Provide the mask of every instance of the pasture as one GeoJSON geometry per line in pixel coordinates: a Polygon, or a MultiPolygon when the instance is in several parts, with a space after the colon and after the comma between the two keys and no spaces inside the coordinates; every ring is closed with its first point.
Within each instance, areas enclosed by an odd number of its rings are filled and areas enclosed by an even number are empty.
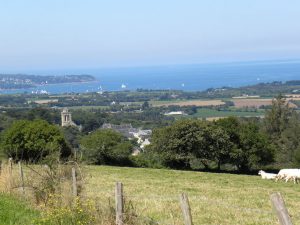
{"type": "Polygon", "coordinates": [[[28,225],[32,224],[32,221],[39,216],[39,212],[37,210],[31,209],[29,205],[23,200],[18,199],[13,197],[6,194],[1,193],[0,196],[0,223],[1,225],[12,224],[10,225],[17,224],[28,225]]]}
{"type": "Polygon", "coordinates": [[[299,211],[300,203],[299,199],[300,193],[300,185],[295,185],[291,183],[276,182],[268,180],[262,180],[259,176],[239,175],[196,172],[159,169],[130,168],[120,167],[96,166],[88,166],[85,168],[86,178],[86,185],[82,194],[100,201],[114,200],[114,192],[115,182],[120,181],[124,184],[124,194],[127,202],[131,201],[138,213],[143,216],[152,218],[162,224],[182,224],[182,217],[178,198],[179,194],[183,192],[187,193],[190,201],[194,224],[262,224],[278,224],[276,217],[272,211],[269,197],[272,192],[279,192],[283,195],[288,209],[292,217],[294,224],[300,224],[300,215],[299,211]]]}

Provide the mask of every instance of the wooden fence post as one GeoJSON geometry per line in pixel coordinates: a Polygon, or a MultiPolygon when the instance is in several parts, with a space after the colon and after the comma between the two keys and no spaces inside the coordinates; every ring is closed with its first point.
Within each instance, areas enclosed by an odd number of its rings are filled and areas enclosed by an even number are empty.
{"type": "Polygon", "coordinates": [[[292,222],[287,210],[283,199],[280,193],[272,193],[270,197],[273,209],[275,212],[281,225],[292,225],[292,222]]]}
{"type": "Polygon", "coordinates": [[[12,172],[13,164],[12,166],[13,161],[12,163],[12,158],[9,158],[8,161],[8,166],[9,180],[9,185],[8,183],[9,187],[9,192],[13,191],[12,190],[13,181],[12,172]]]}
{"type": "Polygon", "coordinates": [[[124,201],[123,200],[123,186],[121,182],[117,182],[116,185],[115,189],[115,193],[116,211],[116,225],[123,225],[123,209],[124,211],[123,205],[124,201]]]}
{"type": "Polygon", "coordinates": [[[9,158],[8,160],[9,174],[11,177],[12,173],[12,158],[9,158]]]}
{"type": "Polygon", "coordinates": [[[22,166],[21,161],[18,162],[19,167],[19,171],[21,183],[21,191],[24,196],[25,194],[24,179],[24,176],[22,166]]]}
{"type": "Polygon", "coordinates": [[[182,193],[180,196],[180,202],[183,215],[184,219],[184,225],[192,225],[193,223],[192,224],[192,219],[190,207],[188,197],[185,193],[182,193]]]}
{"type": "Polygon", "coordinates": [[[72,167],[72,193],[75,198],[77,195],[77,184],[76,175],[76,171],[74,167],[72,167]]]}

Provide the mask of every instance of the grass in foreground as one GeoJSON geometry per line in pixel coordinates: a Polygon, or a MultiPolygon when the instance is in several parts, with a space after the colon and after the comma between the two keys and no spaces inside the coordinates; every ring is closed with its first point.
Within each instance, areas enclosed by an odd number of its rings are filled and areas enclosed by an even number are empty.
{"type": "Polygon", "coordinates": [[[30,208],[28,204],[24,202],[19,199],[13,197],[6,194],[0,194],[0,224],[3,225],[29,225],[33,224],[33,220],[39,216],[39,212],[30,208]]]}
{"type": "Polygon", "coordinates": [[[299,199],[300,193],[300,186],[292,183],[275,182],[267,180],[261,180],[259,176],[237,175],[196,172],[168,170],[133,168],[108,167],[104,166],[88,166],[88,172],[87,183],[84,194],[94,198],[102,199],[107,201],[108,198],[114,199],[114,188],[115,182],[120,181],[124,183],[124,192],[126,199],[132,201],[136,208],[138,213],[146,217],[150,217],[164,224],[174,224],[178,225],[183,223],[178,197],[180,193],[185,192],[189,196],[194,224],[278,224],[276,217],[273,213],[270,202],[269,197],[271,193],[279,191],[283,196],[289,211],[292,217],[294,224],[300,224],[300,216],[299,211],[300,203],[299,199]]]}

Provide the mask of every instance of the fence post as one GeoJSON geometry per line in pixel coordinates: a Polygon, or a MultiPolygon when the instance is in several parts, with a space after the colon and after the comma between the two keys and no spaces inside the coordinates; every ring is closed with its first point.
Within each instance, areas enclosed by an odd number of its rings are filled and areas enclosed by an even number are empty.
{"type": "Polygon", "coordinates": [[[292,222],[287,210],[283,199],[280,193],[272,193],[270,197],[273,209],[275,212],[281,225],[292,225],[292,222]]]}
{"type": "Polygon", "coordinates": [[[13,191],[12,190],[13,179],[12,174],[12,165],[13,161],[12,163],[12,158],[9,158],[8,161],[8,166],[9,180],[9,192],[13,191]]]}
{"type": "Polygon", "coordinates": [[[123,197],[123,184],[121,182],[117,182],[116,185],[115,189],[115,193],[116,211],[116,225],[123,225],[123,202],[124,204],[123,197]]]}
{"type": "Polygon", "coordinates": [[[180,202],[183,215],[184,219],[184,225],[191,225],[193,224],[192,221],[191,211],[189,203],[188,196],[184,193],[183,192],[180,196],[180,202]]]}
{"type": "Polygon", "coordinates": [[[74,167],[72,167],[72,193],[75,198],[77,195],[77,184],[76,175],[76,171],[74,167]]]}
{"type": "Polygon", "coordinates": [[[25,194],[24,179],[24,176],[22,166],[21,161],[18,162],[19,167],[19,171],[21,183],[21,191],[24,196],[25,194]]]}
{"type": "Polygon", "coordinates": [[[12,158],[9,158],[8,160],[9,174],[11,177],[12,173],[12,158]]]}

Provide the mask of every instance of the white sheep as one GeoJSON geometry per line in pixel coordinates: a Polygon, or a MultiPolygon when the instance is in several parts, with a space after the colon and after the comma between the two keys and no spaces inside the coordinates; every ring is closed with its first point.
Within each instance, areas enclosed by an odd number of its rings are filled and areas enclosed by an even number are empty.
{"type": "Polygon", "coordinates": [[[298,183],[299,178],[300,180],[300,175],[287,175],[285,178],[285,182],[289,182],[287,181],[291,180],[295,183],[294,184],[298,183]]]}
{"type": "Polygon", "coordinates": [[[299,180],[300,176],[300,169],[281,169],[277,175],[276,178],[276,182],[281,179],[284,180],[286,181],[284,182],[288,182],[289,180],[293,180],[295,184],[298,178],[299,180]]]}
{"type": "Polygon", "coordinates": [[[262,179],[265,179],[272,180],[276,178],[277,174],[272,173],[268,173],[262,170],[261,169],[258,173],[260,176],[261,174],[262,179]]]}

